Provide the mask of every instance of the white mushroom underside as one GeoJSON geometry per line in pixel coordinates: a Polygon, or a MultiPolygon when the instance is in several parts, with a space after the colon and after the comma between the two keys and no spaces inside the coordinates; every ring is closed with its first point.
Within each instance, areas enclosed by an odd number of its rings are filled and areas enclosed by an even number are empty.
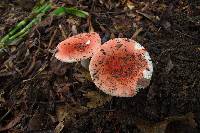
{"type": "Polygon", "coordinates": [[[145,69],[143,72],[143,77],[147,79],[151,79],[151,78],[153,71],[153,66],[150,56],[148,52],[146,52],[144,53],[144,57],[146,60],[148,65],[148,69],[145,69]]]}
{"type": "MultiPolygon", "coordinates": [[[[148,65],[148,69],[145,69],[143,72],[143,77],[146,79],[151,79],[151,78],[153,71],[153,64],[151,60],[151,58],[148,52],[147,51],[144,53],[144,57],[146,60],[148,65]]],[[[143,46],[136,42],[135,43],[135,49],[142,50],[140,49],[145,49],[143,46]]]]}
{"type": "Polygon", "coordinates": [[[57,56],[55,55],[56,58],[62,62],[66,62],[71,63],[77,62],[77,60],[73,59],[66,58],[64,59],[60,59],[59,56],[57,56]]]}

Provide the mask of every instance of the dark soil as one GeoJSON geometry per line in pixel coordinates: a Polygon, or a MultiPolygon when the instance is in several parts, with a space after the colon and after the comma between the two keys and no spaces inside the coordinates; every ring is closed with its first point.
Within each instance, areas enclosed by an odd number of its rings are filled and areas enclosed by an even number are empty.
{"type": "MultiPolygon", "coordinates": [[[[109,0],[92,0],[75,2],[71,0],[59,0],[57,4],[76,7],[89,12],[91,16],[87,19],[83,19],[69,15],[60,17],[49,18],[45,19],[42,23],[34,27],[28,36],[21,43],[9,47],[5,55],[1,55],[0,60],[0,131],[13,132],[55,132],[61,130],[68,133],[89,132],[104,132],[108,133],[113,132],[125,133],[129,132],[138,133],[142,132],[149,133],[173,133],[178,131],[181,133],[200,132],[200,2],[197,0],[165,0],[166,1],[148,0],[144,1],[136,0],[132,3],[134,7],[131,11],[131,2],[124,0],[119,1],[109,0]],[[63,34],[67,36],[71,36],[76,33],[86,32],[92,28],[100,35],[103,42],[115,37],[122,37],[133,38],[145,47],[151,55],[154,67],[154,71],[150,86],[140,91],[136,96],[128,98],[111,97],[98,90],[89,78],[87,71],[82,69],[78,63],[72,64],[63,63],[55,59],[51,51],[56,48],[57,44],[64,39],[63,34]],[[153,130],[153,127],[160,128],[162,131],[153,130]],[[166,123],[164,128],[159,125],[166,123]]],[[[35,2],[26,6],[22,6],[25,0],[20,1],[11,1],[5,0],[0,2],[0,36],[4,35],[12,27],[18,22],[28,16],[35,2]]]]}

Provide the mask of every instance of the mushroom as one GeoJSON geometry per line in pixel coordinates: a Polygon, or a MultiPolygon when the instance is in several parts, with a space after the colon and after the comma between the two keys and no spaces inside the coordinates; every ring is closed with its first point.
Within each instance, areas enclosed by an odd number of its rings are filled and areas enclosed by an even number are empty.
{"type": "Polygon", "coordinates": [[[57,59],[63,62],[73,63],[74,62],[82,61],[81,64],[85,67],[87,67],[88,62],[87,59],[91,57],[92,57],[95,52],[96,51],[100,48],[101,44],[101,39],[98,33],[94,32],[90,32],[92,33],[84,33],[78,34],[74,36],[70,37],[63,41],[59,43],[56,49],[57,49],[55,56],[57,59]]]}
{"type": "Polygon", "coordinates": [[[89,69],[91,77],[93,81],[98,88],[104,92],[113,96],[126,97],[130,97],[136,95],[138,89],[147,87],[149,85],[153,70],[153,67],[151,59],[148,52],[140,44],[133,40],[125,38],[117,38],[110,40],[105,43],[102,45],[100,50],[92,57],[89,65],[89,69]]]}

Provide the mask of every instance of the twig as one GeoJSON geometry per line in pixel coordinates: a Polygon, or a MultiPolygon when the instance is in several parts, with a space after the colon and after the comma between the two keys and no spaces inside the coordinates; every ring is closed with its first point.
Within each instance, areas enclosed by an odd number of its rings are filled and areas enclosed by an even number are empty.
{"type": "Polygon", "coordinates": [[[36,63],[36,56],[37,55],[33,56],[32,62],[28,70],[25,72],[24,77],[26,77],[33,69],[36,63]]]}
{"type": "Polygon", "coordinates": [[[153,22],[156,22],[160,20],[161,19],[157,16],[150,15],[139,11],[137,9],[136,11],[137,13],[145,17],[153,22]]]}
{"type": "Polygon", "coordinates": [[[48,45],[47,50],[49,50],[51,46],[57,32],[57,28],[53,33],[53,34],[50,40],[48,45]]]}
{"type": "Polygon", "coordinates": [[[0,124],[2,120],[10,113],[12,109],[9,109],[0,119],[0,124]]]}
{"type": "Polygon", "coordinates": [[[132,39],[136,39],[136,38],[138,35],[143,29],[141,26],[138,30],[137,28],[136,30],[132,37],[130,38],[132,39]]]}
{"type": "Polygon", "coordinates": [[[94,32],[94,30],[91,20],[91,16],[89,16],[87,21],[88,21],[89,28],[89,32],[94,32]]]}
{"type": "Polygon", "coordinates": [[[68,38],[67,37],[62,27],[62,25],[59,25],[60,30],[64,39],[68,38]]]}

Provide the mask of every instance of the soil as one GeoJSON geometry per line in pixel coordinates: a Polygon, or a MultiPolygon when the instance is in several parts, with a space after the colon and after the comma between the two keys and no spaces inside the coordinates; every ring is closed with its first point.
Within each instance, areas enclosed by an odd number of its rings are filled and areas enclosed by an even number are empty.
{"type": "MultiPolygon", "coordinates": [[[[200,2],[196,0],[168,0],[162,1],[154,0],[136,1],[93,0],[83,1],[62,0],[55,2],[59,5],[73,6],[89,12],[91,16],[86,19],[68,15],[59,17],[47,18],[38,25],[34,27],[26,38],[20,42],[8,47],[6,54],[0,56],[0,131],[9,132],[65,132],[69,133],[86,132],[104,132],[108,133],[113,132],[154,133],[171,133],[179,131],[180,133],[200,132],[200,2]],[[121,37],[125,37],[134,39],[144,46],[150,54],[154,65],[154,72],[150,84],[147,88],[140,90],[136,96],[128,98],[112,97],[105,94],[98,89],[91,80],[87,70],[82,69],[79,63],[68,64],[56,60],[52,53],[58,43],[64,40],[64,36],[71,36],[77,32],[89,32],[89,28],[100,34],[102,41],[105,42],[112,38],[121,37]],[[161,130],[154,130],[153,127],[161,130]]],[[[27,17],[35,3],[33,2],[23,7],[25,0],[20,1],[16,0],[5,0],[0,2],[0,37],[5,34],[17,23],[27,17]]]]}

